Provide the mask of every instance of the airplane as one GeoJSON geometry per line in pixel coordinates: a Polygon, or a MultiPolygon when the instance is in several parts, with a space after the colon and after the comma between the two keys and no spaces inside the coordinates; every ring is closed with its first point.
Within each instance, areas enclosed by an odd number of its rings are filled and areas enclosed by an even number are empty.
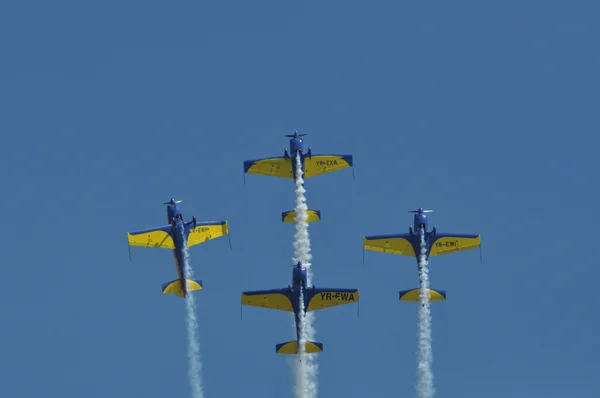
{"type": "MultiPolygon", "coordinates": [[[[305,316],[307,312],[323,309],[346,304],[351,304],[359,301],[359,289],[321,288],[307,287],[307,270],[300,261],[293,267],[292,280],[292,285],[281,289],[263,290],[242,292],[241,297],[242,305],[253,306],[295,313],[296,339],[276,345],[276,354],[298,354],[298,344],[301,338],[301,332],[300,328],[301,316],[305,316]],[[303,314],[300,307],[301,294],[304,309],[303,314]]],[[[318,353],[323,351],[323,344],[319,342],[305,341],[305,353],[318,353]]]]}
{"type": "MultiPolygon", "coordinates": [[[[298,178],[305,179],[347,168],[352,168],[354,178],[353,159],[353,155],[337,155],[333,154],[325,155],[313,155],[310,146],[305,154],[304,151],[304,140],[300,138],[308,134],[300,134],[296,130],[293,135],[283,135],[290,138],[289,145],[289,150],[284,148],[284,155],[280,157],[271,157],[244,161],[244,184],[246,174],[252,174],[293,179],[295,184],[298,178]],[[298,167],[302,170],[302,175],[297,175],[298,167]]],[[[295,211],[282,212],[282,222],[292,223],[295,222],[295,211]]],[[[317,221],[321,220],[321,213],[317,210],[308,210],[308,218],[307,222],[317,221]]]]}
{"type": "Polygon", "coordinates": [[[128,234],[128,246],[136,246],[173,249],[173,251],[178,278],[162,285],[162,294],[173,294],[179,297],[186,298],[189,292],[203,289],[202,281],[186,279],[186,263],[184,259],[184,242],[189,247],[229,234],[227,221],[197,222],[195,215],[191,221],[184,222],[181,210],[178,204],[183,201],[171,199],[167,202],[162,203],[167,206],[168,224],[162,226],[135,231],[128,234]]]}
{"type": "MultiPolygon", "coordinates": [[[[478,248],[481,248],[481,236],[473,234],[438,233],[435,224],[432,229],[428,231],[428,220],[426,214],[434,211],[421,208],[417,210],[412,210],[408,213],[415,213],[413,226],[409,226],[409,232],[405,234],[379,235],[367,236],[363,237],[363,263],[364,261],[364,250],[368,250],[415,257],[419,272],[421,268],[420,261],[421,245],[421,233],[426,244],[425,260],[433,256],[478,248]]],[[[419,288],[400,291],[399,299],[403,301],[420,302],[419,288]]],[[[430,289],[430,301],[446,300],[446,291],[430,289]]]]}

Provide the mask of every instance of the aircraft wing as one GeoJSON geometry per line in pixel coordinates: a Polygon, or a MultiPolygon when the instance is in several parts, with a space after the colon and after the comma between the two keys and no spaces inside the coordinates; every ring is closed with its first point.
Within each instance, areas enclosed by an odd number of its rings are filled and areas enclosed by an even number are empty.
{"type": "Polygon", "coordinates": [[[390,253],[400,255],[415,257],[415,252],[410,240],[411,234],[394,234],[392,235],[376,235],[364,237],[363,245],[364,249],[374,251],[390,253]]]}
{"type": "Polygon", "coordinates": [[[473,249],[481,247],[481,236],[473,234],[464,234],[442,233],[436,233],[431,244],[431,249],[429,257],[449,253],[473,249]]]}
{"type": "Polygon", "coordinates": [[[359,301],[359,289],[320,288],[310,289],[307,289],[307,297],[308,305],[306,310],[307,312],[342,305],[355,303],[359,301]]]}
{"type": "Polygon", "coordinates": [[[323,174],[328,173],[347,168],[353,167],[353,159],[352,155],[314,155],[309,159],[307,156],[304,160],[305,164],[304,177],[305,179],[323,174]]]}
{"type": "Polygon", "coordinates": [[[160,248],[174,249],[175,247],[173,239],[171,235],[171,225],[164,225],[164,226],[135,231],[128,234],[128,242],[130,246],[138,246],[160,248]]]}
{"type": "Polygon", "coordinates": [[[190,247],[204,242],[210,240],[215,239],[228,234],[228,225],[227,221],[209,221],[207,222],[197,222],[195,228],[192,224],[188,228],[187,246],[190,247]]]}
{"type": "Polygon", "coordinates": [[[268,158],[244,161],[244,173],[261,175],[293,179],[292,163],[290,158],[277,157],[268,158]]]}
{"type": "Polygon", "coordinates": [[[294,312],[294,307],[292,304],[290,297],[290,290],[286,288],[284,289],[280,289],[262,290],[241,292],[241,301],[243,305],[253,306],[283,311],[294,312]]]}

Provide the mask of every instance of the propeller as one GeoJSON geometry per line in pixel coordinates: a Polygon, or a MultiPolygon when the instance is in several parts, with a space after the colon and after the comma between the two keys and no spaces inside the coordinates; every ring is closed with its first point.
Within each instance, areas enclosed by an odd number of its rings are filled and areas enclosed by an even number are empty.
{"type": "Polygon", "coordinates": [[[183,202],[183,200],[175,200],[172,198],[171,197],[170,201],[161,203],[165,205],[174,204],[178,204],[183,202]]]}
{"type": "MultiPolygon", "coordinates": [[[[313,264],[306,262],[307,263],[298,262],[300,263],[300,267],[305,268],[308,266],[310,266],[313,264]]],[[[293,268],[298,267],[298,263],[297,263],[293,265],[289,265],[288,267],[292,267],[293,268]]]]}
{"type": "Polygon", "coordinates": [[[300,137],[308,135],[307,133],[299,134],[298,135],[297,131],[292,135],[285,135],[283,136],[293,138],[300,137]]]}
{"type": "Polygon", "coordinates": [[[410,210],[407,212],[412,213],[431,213],[434,211],[432,210],[424,210],[421,208],[417,209],[419,210],[410,210]]]}

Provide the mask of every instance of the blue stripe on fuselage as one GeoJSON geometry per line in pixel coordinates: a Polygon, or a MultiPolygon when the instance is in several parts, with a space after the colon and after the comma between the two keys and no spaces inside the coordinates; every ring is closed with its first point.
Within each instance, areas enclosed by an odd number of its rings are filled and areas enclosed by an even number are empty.
{"type": "Polygon", "coordinates": [[[184,269],[185,265],[183,253],[184,245],[184,237],[181,231],[185,231],[185,225],[181,219],[176,219],[172,224],[172,233],[175,249],[173,249],[176,268],[181,285],[184,296],[187,295],[184,269]]]}

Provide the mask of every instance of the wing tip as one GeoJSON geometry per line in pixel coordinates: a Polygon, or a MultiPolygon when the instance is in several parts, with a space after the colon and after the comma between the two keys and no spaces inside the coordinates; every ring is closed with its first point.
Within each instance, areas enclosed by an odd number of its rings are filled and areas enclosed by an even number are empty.
{"type": "Polygon", "coordinates": [[[245,161],[244,162],[244,173],[248,173],[249,169],[258,161],[256,160],[247,160],[245,161]]]}
{"type": "Polygon", "coordinates": [[[348,163],[349,167],[353,167],[353,155],[343,155],[342,158],[348,163]]]}

